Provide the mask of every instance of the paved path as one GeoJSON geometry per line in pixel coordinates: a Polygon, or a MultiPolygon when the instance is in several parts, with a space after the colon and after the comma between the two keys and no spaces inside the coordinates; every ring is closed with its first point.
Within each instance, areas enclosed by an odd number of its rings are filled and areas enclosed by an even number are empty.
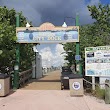
{"type": "Polygon", "coordinates": [[[45,76],[45,77],[38,80],[31,80],[31,82],[24,87],[25,88],[20,89],[5,97],[0,97],[0,110],[110,110],[110,105],[105,104],[104,101],[100,100],[95,100],[97,99],[91,96],[84,95],[83,97],[70,97],[70,91],[68,90],[60,90],[61,87],[59,86],[61,85],[60,80],[60,71],[56,71],[54,72],[48,74],[50,75],[45,76]]]}
{"type": "Polygon", "coordinates": [[[0,110],[110,110],[110,105],[106,105],[103,101],[97,100],[93,97],[92,96],[74,97],[70,97],[69,90],[63,90],[65,91],[57,90],[17,90],[17,91],[10,95],[6,97],[2,98],[0,98],[0,110]]]}
{"type": "Polygon", "coordinates": [[[26,89],[31,90],[61,90],[61,82],[60,81],[61,71],[52,71],[54,72],[50,72],[49,74],[44,76],[44,77],[37,80],[38,79],[32,79],[27,85],[22,88],[23,89],[28,90],[26,89]]]}

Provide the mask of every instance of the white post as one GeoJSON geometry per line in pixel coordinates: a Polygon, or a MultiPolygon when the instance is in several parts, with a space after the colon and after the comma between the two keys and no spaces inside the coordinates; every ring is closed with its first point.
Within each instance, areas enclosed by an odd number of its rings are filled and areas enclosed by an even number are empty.
{"type": "Polygon", "coordinates": [[[36,69],[35,61],[32,61],[32,78],[35,78],[35,67],[36,69]]]}
{"type": "Polygon", "coordinates": [[[95,76],[92,76],[92,90],[95,90],[95,76]]]}

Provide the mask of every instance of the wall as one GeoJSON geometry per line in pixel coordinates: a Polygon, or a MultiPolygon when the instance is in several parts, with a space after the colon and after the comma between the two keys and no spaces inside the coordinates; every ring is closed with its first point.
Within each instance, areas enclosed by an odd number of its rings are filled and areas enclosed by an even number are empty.
{"type": "Polygon", "coordinates": [[[42,67],[42,59],[41,55],[38,55],[40,54],[36,52],[36,60],[32,61],[33,73],[32,78],[37,78],[35,79],[40,78],[43,76],[42,67]]]}

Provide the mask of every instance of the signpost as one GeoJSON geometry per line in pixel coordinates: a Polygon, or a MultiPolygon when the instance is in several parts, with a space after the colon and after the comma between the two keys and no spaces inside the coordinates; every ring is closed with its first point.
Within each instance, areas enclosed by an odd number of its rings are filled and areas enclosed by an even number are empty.
{"type": "MultiPolygon", "coordinates": [[[[16,60],[14,68],[14,74],[13,87],[14,89],[18,89],[19,85],[19,71],[20,57],[20,44],[16,43],[16,60]]],[[[16,16],[16,27],[19,27],[20,25],[20,17],[18,13],[16,16]]]]}
{"type": "MultiPolygon", "coordinates": [[[[80,61],[78,60],[76,60],[76,70],[79,70],[76,72],[82,76],[82,65],[80,61]],[[78,67],[78,68],[77,69],[77,67],[78,67]]],[[[76,55],[80,55],[80,42],[76,42],[76,55]]],[[[77,13],[76,18],[76,26],[79,26],[79,15],[77,13]]]]}
{"type": "Polygon", "coordinates": [[[81,56],[79,55],[75,55],[75,60],[79,60],[77,61],[81,60],[81,56]]]}

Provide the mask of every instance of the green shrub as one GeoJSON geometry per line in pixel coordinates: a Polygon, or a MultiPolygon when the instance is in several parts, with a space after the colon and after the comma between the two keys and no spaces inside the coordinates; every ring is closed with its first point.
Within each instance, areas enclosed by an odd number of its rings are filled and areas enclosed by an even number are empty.
{"type": "Polygon", "coordinates": [[[95,94],[94,94],[97,98],[104,99],[105,97],[105,90],[103,89],[99,89],[101,88],[97,86],[96,89],[95,94]]]}

